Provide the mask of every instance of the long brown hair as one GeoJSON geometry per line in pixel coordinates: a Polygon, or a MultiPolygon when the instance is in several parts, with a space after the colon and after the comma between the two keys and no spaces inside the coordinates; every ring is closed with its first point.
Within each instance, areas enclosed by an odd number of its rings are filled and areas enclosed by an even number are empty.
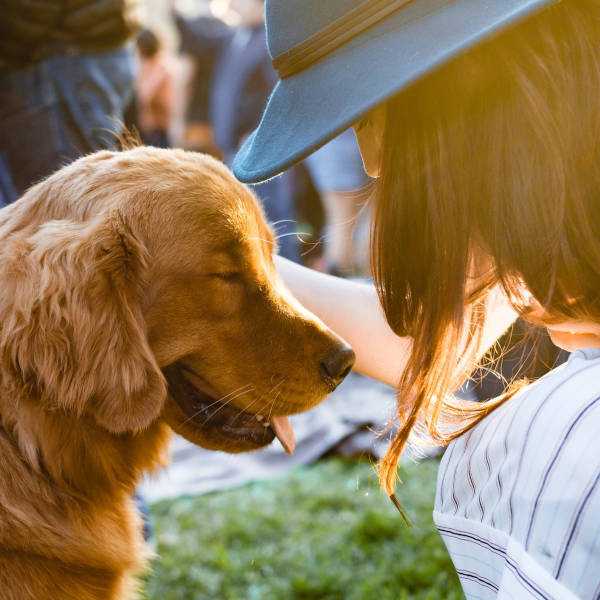
{"type": "Polygon", "coordinates": [[[469,52],[388,101],[373,233],[373,269],[378,292],[389,324],[399,336],[412,336],[415,345],[398,389],[399,429],[380,465],[380,479],[387,493],[394,492],[398,460],[411,434],[424,432],[437,443],[445,444],[472,427],[502,402],[503,397],[486,403],[459,402],[450,395],[475,367],[475,356],[486,316],[485,301],[494,283],[502,287],[522,314],[528,313],[524,287],[541,304],[550,318],[600,321],[600,3],[596,0],[566,0],[469,52]],[[476,273],[488,275],[477,282],[472,278],[476,273]]]}

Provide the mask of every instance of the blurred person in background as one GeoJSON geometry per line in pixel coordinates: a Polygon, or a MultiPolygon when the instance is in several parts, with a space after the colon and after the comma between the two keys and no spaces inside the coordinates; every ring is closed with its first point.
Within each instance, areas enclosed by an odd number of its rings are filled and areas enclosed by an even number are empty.
{"type": "MultiPolygon", "coordinates": [[[[238,15],[239,25],[233,28],[218,19],[205,16],[190,20],[175,12],[175,20],[181,39],[181,51],[203,63],[209,60],[214,60],[209,88],[208,116],[214,133],[214,140],[226,163],[230,165],[239,146],[259,122],[263,107],[276,81],[276,77],[266,45],[264,26],[264,6],[262,0],[232,0],[229,7],[238,15]]],[[[293,189],[293,173],[285,173],[280,176],[252,188],[260,199],[279,239],[280,253],[295,262],[299,262],[299,255],[293,189]]]]}
{"type": "Polygon", "coordinates": [[[353,131],[348,129],[316,152],[305,159],[305,163],[314,184],[320,194],[326,218],[325,230],[323,238],[324,246],[323,254],[324,270],[333,275],[346,276],[355,274],[358,264],[355,251],[354,238],[355,227],[361,210],[365,204],[368,193],[367,186],[370,180],[365,171],[353,131]]]}
{"type": "MultiPolygon", "coordinates": [[[[0,0],[0,129],[0,205],[4,206],[17,200],[27,188],[64,165],[87,153],[116,147],[123,130],[124,115],[133,95],[135,64],[132,46],[128,43],[139,27],[136,0],[56,0],[49,3],[32,0],[0,0]]],[[[151,530],[147,508],[140,496],[136,494],[136,501],[144,518],[144,535],[148,540],[151,530]]]]}
{"type": "Polygon", "coordinates": [[[222,159],[222,153],[215,143],[214,132],[210,116],[211,86],[216,64],[218,59],[221,45],[220,41],[226,39],[229,34],[229,26],[212,12],[212,3],[198,4],[200,14],[188,19],[179,14],[176,9],[176,2],[172,0],[171,5],[179,36],[179,49],[180,57],[187,66],[187,74],[184,86],[184,127],[182,143],[186,149],[207,153],[222,159]],[[204,48],[198,48],[197,38],[205,39],[204,48]]]}
{"type": "Polygon", "coordinates": [[[140,67],[136,83],[136,95],[140,135],[144,144],[152,146],[166,148],[170,146],[169,139],[169,129],[173,113],[173,77],[167,60],[163,52],[161,43],[157,35],[152,30],[144,29],[137,38],[137,47],[140,59],[140,67]]]}
{"type": "Polygon", "coordinates": [[[47,2],[32,0],[0,0],[0,123],[3,133],[0,139],[0,201],[4,204],[13,202],[32,184],[83,154],[114,146],[122,128],[124,111],[131,98],[134,74],[133,50],[125,44],[139,27],[135,0],[66,0],[47,2]]]}

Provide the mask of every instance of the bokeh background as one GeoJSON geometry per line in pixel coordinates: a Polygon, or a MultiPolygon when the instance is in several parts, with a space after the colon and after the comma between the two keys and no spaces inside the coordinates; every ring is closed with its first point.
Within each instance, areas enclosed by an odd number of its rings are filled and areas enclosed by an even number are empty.
{"type": "MultiPolygon", "coordinates": [[[[289,457],[277,443],[257,453],[234,456],[205,451],[175,437],[170,467],[144,482],[138,491],[139,506],[146,515],[146,535],[155,555],[143,581],[142,596],[153,600],[448,599],[461,597],[458,581],[431,518],[438,458],[435,454],[416,463],[404,458],[399,494],[414,525],[409,528],[378,486],[374,467],[385,448],[395,400],[392,389],[353,373],[329,399],[309,413],[292,418],[297,437],[297,451],[289,457]]],[[[239,146],[256,125],[276,78],[266,46],[262,0],[79,0],[75,1],[0,0],[0,206],[14,202],[32,184],[82,155],[106,148],[118,148],[123,141],[209,153],[229,164],[239,146]]],[[[277,236],[280,254],[292,260],[339,277],[369,279],[370,205],[374,184],[365,174],[352,130],[348,130],[302,163],[269,182],[253,187],[277,236]]]]}
{"type": "MultiPolygon", "coordinates": [[[[431,518],[438,458],[432,457],[416,463],[405,459],[400,494],[414,525],[409,528],[379,488],[374,466],[386,443],[377,433],[383,430],[393,407],[393,391],[354,374],[330,400],[307,416],[297,417],[294,422],[299,441],[295,457],[288,457],[276,447],[253,456],[229,457],[194,449],[181,440],[175,442],[172,467],[143,487],[150,506],[156,557],[144,583],[148,599],[299,600],[444,599],[461,598],[460,585],[431,518]]],[[[169,78],[167,144],[211,153],[229,162],[236,146],[257,122],[274,76],[261,32],[261,0],[216,1],[186,0],[172,2],[154,0],[145,4],[144,21],[161,42],[160,60],[169,78]],[[231,103],[229,115],[221,115],[214,105],[231,103]],[[251,65],[242,58],[248,52],[256,54],[251,65]],[[224,121],[238,131],[221,131],[224,121]],[[237,95],[240,102],[232,103],[227,94],[237,95]]],[[[294,238],[294,244],[281,247],[287,256],[314,268],[347,277],[368,278],[369,199],[373,187],[363,170],[353,136],[350,132],[286,175],[286,185],[258,192],[278,233],[294,238]],[[293,221],[294,227],[281,227],[281,219],[293,221]],[[272,208],[284,204],[288,213],[272,208]]],[[[143,130],[139,119],[131,125],[143,130]]]]}

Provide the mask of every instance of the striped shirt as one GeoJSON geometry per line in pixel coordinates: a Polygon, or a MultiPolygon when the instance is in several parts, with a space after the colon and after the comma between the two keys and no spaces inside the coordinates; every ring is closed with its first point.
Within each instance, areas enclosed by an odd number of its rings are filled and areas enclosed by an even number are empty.
{"type": "Polygon", "coordinates": [[[467,599],[538,600],[600,599],[600,349],[574,351],[567,362],[525,388],[466,434],[451,444],[444,455],[439,471],[434,519],[454,563],[467,599]]]}

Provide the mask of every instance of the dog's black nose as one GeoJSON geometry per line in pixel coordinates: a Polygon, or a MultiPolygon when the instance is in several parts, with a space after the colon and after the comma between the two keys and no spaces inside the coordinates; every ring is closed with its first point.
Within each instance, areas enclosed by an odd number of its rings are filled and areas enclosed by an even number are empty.
{"type": "Polygon", "coordinates": [[[336,388],[348,374],[350,372],[355,361],[355,354],[349,346],[344,344],[343,346],[339,347],[322,360],[320,364],[320,371],[323,378],[326,382],[331,384],[336,388]]]}

